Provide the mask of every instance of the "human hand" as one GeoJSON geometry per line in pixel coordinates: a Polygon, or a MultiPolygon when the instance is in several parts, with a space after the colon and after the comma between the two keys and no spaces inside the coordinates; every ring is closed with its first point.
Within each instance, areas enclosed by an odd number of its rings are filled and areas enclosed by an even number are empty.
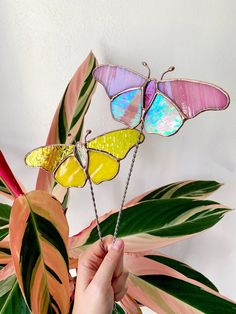
{"type": "Polygon", "coordinates": [[[75,296],[75,300],[73,314],[111,314],[113,309],[114,301],[117,301],[121,300],[127,291],[126,284],[128,273],[123,270],[124,241],[117,239],[113,246],[112,244],[112,236],[108,236],[103,238],[104,249],[102,246],[100,240],[95,243],[83,253],[79,259],[75,296]]]}

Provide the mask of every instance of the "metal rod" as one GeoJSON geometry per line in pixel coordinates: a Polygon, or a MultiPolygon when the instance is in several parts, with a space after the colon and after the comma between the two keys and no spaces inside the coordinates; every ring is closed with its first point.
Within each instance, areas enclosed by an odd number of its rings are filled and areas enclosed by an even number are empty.
{"type": "Polygon", "coordinates": [[[127,179],[123,196],[122,200],[118,214],[117,220],[113,237],[113,244],[116,241],[120,225],[120,223],[122,211],[126,198],[129,185],[131,176],[133,169],[139,146],[142,134],[143,134],[144,123],[142,122],[140,132],[135,148],[130,167],[127,179]]]}
{"type": "Polygon", "coordinates": [[[99,220],[98,215],[96,203],[94,192],[94,191],[91,179],[92,178],[88,177],[89,185],[90,183],[90,188],[93,204],[93,205],[96,219],[98,235],[101,242],[102,247],[103,249],[105,248],[104,245],[103,241],[102,236],[99,220]]]}

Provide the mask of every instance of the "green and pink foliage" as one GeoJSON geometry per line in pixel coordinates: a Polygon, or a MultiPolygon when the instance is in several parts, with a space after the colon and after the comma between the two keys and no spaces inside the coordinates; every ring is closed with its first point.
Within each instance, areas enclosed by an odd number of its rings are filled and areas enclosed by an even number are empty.
{"type": "MultiPolygon", "coordinates": [[[[124,267],[129,271],[128,292],[117,306],[118,313],[138,314],[142,313],[142,305],[146,306],[159,314],[196,313],[219,313],[236,313],[236,303],[221,295],[211,281],[188,265],[162,254],[158,250],[163,247],[188,238],[212,227],[232,210],[220,203],[205,199],[222,185],[215,181],[183,181],[170,184],[144,193],[127,202],[123,210],[119,236],[125,243],[124,267]]],[[[70,269],[77,269],[80,254],[98,240],[95,220],[86,228],[70,238],[65,208],[68,207],[68,190],[61,187],[55,182],[53,176],[40,170],[36,186],[37,190],[27,193],[16,180],[2,153],[0,151],[0,193],[13,201],[12,206],[0,203],[0,313],[5,314],[21,313],[26,314],[31,312],[35,314],[53,313],[72,314],[75,280],[70,274],[70,269]]],[[[68,85],[55,114],[46,144],[71,144],[72,138],[69,133],[79,141],[82,136],[84,118],[90,104],[96,85],[91,73],[98,63],[91,52],[74,75],[68,85]]],[[[103,236],[112,234],[118,213],[117,208],[99,217],[103,236]]]]}

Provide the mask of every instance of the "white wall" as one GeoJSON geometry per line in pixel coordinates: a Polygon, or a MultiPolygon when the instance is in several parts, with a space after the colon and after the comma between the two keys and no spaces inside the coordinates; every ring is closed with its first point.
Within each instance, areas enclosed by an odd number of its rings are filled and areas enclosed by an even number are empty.
{"type": "MultiPolygon", "coordinates": [[[[155,136],[147,136],[146,141],[141,147],[129,191],[129,198],[146,190],[175,181],[187,179],[209,179],[223,181],[225,185],[213,198],[232,207],[236,206],[235,194],[236,188],[236,105],[235,78],[236,44],[235,40],[236,2],[232,0],[152,0],[146,1],[134,0],[106,1],[20,0],[0,0],[0,93],[1,97],[0,130],[0,146],[16,175],[24,183],[28,190],[33,189],[37,171],[25,167],[23,161],[24,154],[33,148],[44,144],[54,112],[70,77],[91,49],[102,63],[120,64],[142,72],[141,61],[146,60],[151,67],[153,76],[159,78],[161,73],[170,65],[176,65],[176,70],[172,77],[188,77],[212,82],[226,89],[231,94],[231,105],[226,112],[207,112],[188,122],[175,137],[166,139],[155,136]]],[[[188,263],[209,277],[224,294],[236,300],[236,239],[235,235],[236,221],[236,213],[231,213],[213,228],[192,239],[169,247],[166,251],[171,255],[188,263]]],[[[94,130],[95,135],[121,126],[111,119],[108,102],[103,88],[99,86],[87,116],[86,125],[94,130]]],[[[88,224],[93,217],[93,213],[88,188],[81,190],[73,190],[69,215],[72,235],[88,224]]],[[[122,164],[120,176],[112,183],[106,183],[96,188],[100,214],[119,205],[130,159],[130,155],[122,164]]]]}

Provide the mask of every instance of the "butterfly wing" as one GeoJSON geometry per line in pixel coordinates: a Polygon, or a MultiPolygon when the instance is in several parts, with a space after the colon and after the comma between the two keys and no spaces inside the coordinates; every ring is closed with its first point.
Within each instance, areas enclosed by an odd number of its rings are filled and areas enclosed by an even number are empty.
{"type": "Polygon", "coordinates": [[[137,130],[131,129],[124,129],[110,132],[95,138],[87,142],[86,145],[88,152],[89,157],[88,174],[91,178],[94,183],[98,184],[104,181],[111,180],[118,174],[119,170],[119,160],[123,159],[128,154],[129,150],[133,148],[136,144],[140,136],[140,144],[144,139],[144,135],[137,130]]]}
{"type": "Polygon", "coordinates": [[[184,119],[179,111],[173,103],[164,95],[160,93],[157,93],[151,105],[146,113],[144,117],[144,127],[147,132],[157,134],[164,136],[169,136],[175,134],[179,129],[183,125],[184,119]]]}
{"type": "Polygon", "coordinates": [[[135,72],[119,66],[107,65],[101,65],[94,70],[93,74],[96,80],[101,83],[104,87],[108,95],[111,99],[111,110],[113,118],[119,122],[123,123],[128,126],[132,128],[136,127],[140,122],[142,114],[143,100],[143,96],[142,87],[145,83],[147,79],[143,76],[135,72]]]}
{"type": "Polygon", "coordinates": [[[118,174],[119,170],[119,163],[115,158],[108,154],[101,152],[97,151],[89,150],[88,155],[88,161],[89,159],[88,168],[88,174],[91,179],[93,183],[98,184],[104,181],[108,181],[111,180],[118,174]]]}
{"type": "Polygon", "coordinates": [[[131,128],[133,128],[137,126],[140,122],[142,114],[143,100],[143,94],[142,89],[138,88],[137,89],[129,90],[122,93],[117,96],[113,99],[111,101],[111,112],[114,119],[126,125],[131,128]]]}
{"type": "Polygon", "coordinates": [[[223,110],[227,108],[229,104],[230,99],[228,94],[224,90],[217,86],[208,83],[197,81],[188,80],[180,79],[176,79],[172,80],[167,80],[158,82],[158,89],[163,93],[167,95],[179,108],[187,118],[192,118],[204,111],[209,110],[223,110]]]}
{"type": "Polygon", "coordinates": [[[39,167],[49,172],[53,173],[54,171],[64,159],[68,156],[73,153],[74,146],[73,145],[67,146],[69,145],[50,145],[46,146],[40,147],[28,153],[25,157],[25,162],[28,166],[35,167],[39,167]]]}
{"type": "Polygon", "coordinates": [[[98,150],[98,151],[107,153],[111,155],[117,159],[117,160],[124,159],[128,153],[136,144],[140,135],[140,142],[141,144],[144,140],[144,135],[139,132],[138,130],[134,129],[123,129],[119,130],[113,131],[97,137],[91,140],[86,143],[86,147],[89,149],[98,150]]]}
{"type": "Polygon", "coordinates": [[[131,70],[127,69],[123,67],[111,65],[100,65],[102,66],[98,66],[93,72],[93,75],[95,79],[103,85],[109,97],[111,98],[115,95],[127,89],[136,87],[141,86],[145,83],[146,79],[145,77],[131,70]]]}
{"type": "Polygon", "coordinates": [[[74,155],[67,157],[59,166],[56,170],[54,174],[55,180],[60,184],[65,187],[83,187],[85,184],[87,179],[87,175],[84,168],[82,167],[74,155]]]}

